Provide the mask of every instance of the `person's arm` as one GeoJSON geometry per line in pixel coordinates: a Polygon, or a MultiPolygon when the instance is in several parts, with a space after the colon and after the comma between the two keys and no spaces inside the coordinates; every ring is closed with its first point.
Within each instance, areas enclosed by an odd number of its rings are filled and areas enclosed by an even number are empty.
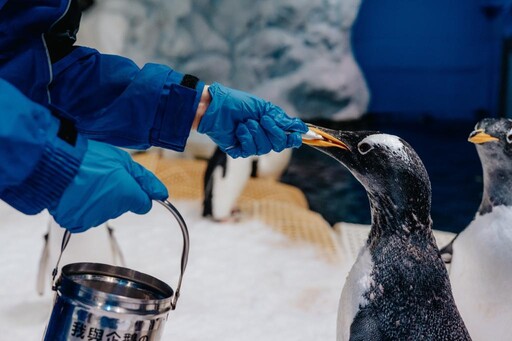
{"type": "Polygon", "coordinates": [[[61,112],[52,112],[23,96],[15,87],[0,79],[0,198],[18,210],[26,214],[35,214],[47,208],[58,223],[73,232],[81,232],[98,225],[109,219],[115,218],[127,211],[142,214],[150,210],[152,199],[164,200],[168,195],[166,187],[150,172],[132,160],[129,154],[108,144],[95,141],[88,141],[75,130],[71,121],[66,120],[61,112]]]}
{"type": "Polygon", "coordinates": [[[182,151],[192,128],[197,128],[198,132],[206,134],[226,152],[234,157],[266,154],[271,150],[277,151],[301,145],[300,133],[308,131],[306,125],[298,119],[289,117],[278,106],[244,92],[229,88],[216,83],[208,86],[193,76],[185,75],[161,64],[147,64],[141,70],[130,60],[121,56],[104,55],[93,49],[78,47],[67,56],[53,64],[54,79],[50,87],[53,103],[74,115],[79,130],[89,138],[137,149],[144,149],[150,146],[157,146],[182,151]]]}
{"type": "Polygon", "coordinates": [[[193,129],[197,130],[201,121],[202,118],[206,112],[212,99],[210,94],[208,90],[209,89],[209,85],[205,85],[203,88],[200,98],[199,103],[197,108],[192,126],[192,130],[193,129]]]}
{"type": "Polygon", "coordinates": [[[194,76],[182,74],[164,65],[146,64],[141,70],[129,59],[120,56],[101,54],[97,50],[74,46],[80,18],[80,8],[76,1],[72,0],[67,14],[44,35],[52,63],[53,75],[51,90],[52,103],[72,113],[77,120],[80,131],[88,137],[126,147],[144,149],[150,146],[156,146],[183,151],[191,128],[206,134],[224,150],[233,157],[265,154],[271,150],[280,151],[287,147],[298,147],[301,143],[300,134],[307,130],[303,122],[289,117],[279,108],[271,103],[246,93],[215,84],[208,88],[194,76]]]}
{"type": "Polygon", "coordinates": [[[157,146],[180,151],[184,149],[188,137],[198,108],[204,84],[195,77],[183,74],[161,64],[147,64],[141,69],[129,59],[119,56],[101,54],[95,50],[83,47],[77,47],[70,54],[53,64],[53,80],[50,86],[50,91],[53,104],[67,112],[71,113],[76,120],[78,130],[89,138],[135,149],[145,149],[151,146],[157,146]]]}
{"type": "Polygon", "coordinates": [[[300,133],[306,130],[305,125],[297,119],[291,119],[281,110],[272,104],[243,92],[214,84],[208,90],[212,105],[200,105],[200,100],[204,95],[204,84],[195,77],[183,74],[161,64],[147,64],[141,69],[128,59],[119,56],[103,55],[92,49],[74,46],[75,35],[79,25],[80,13],[77,1],[54,0],[50,6],[39,9],[32,8],[28,11],[30,1],[9,1],[0,12],[2,19],[0,29],[9,33],[6,39],[0,39],[1,51],[11,51],[22,42],[24,50],[32,44],[32,48],[25,51],[30,53],[16,57],[11,68],[4,68],[11,82],[15,84],[34,100],[44,104],[50,103],[72,114],[79,130],[86,137],[120,146],[138,149],[156,146],[183,151],[194,120],[199,132],[207,134],[225,151],[234,157],[265,153],[271,150],[279,151],[286,147],[298,147],[300,143],[300,133]],[[10,34],[17,31],[16,27],[22,27],[40,40],[36,42],[25,41],[28,34],[10,34]],[[52,75],[48,74],[46,55],[52,61],[52,75]],[[49,96],[45,88],[51,78],[49,96]],[[40,38],[44,32],[44,47],[40,38]]]}
{"type": "Polygon", "coordinates": [[[46,208],[60,197],[77,172],[86,149],[86,142],[84,138],[78,135],[70,136],[59,120],[51,114],[49,110],[29,100],[14,87],[0,78],[0,198],[22,212],[28,214],[35,214],[46,208]]]}

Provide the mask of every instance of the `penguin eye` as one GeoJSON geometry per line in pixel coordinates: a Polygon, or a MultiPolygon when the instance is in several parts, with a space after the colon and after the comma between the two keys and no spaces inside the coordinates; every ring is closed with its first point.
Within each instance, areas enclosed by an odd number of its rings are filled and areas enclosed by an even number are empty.
{"type": "Polygon", "coordinates": [[[358,144],[358,151],[363,155],[364,155],[374,148],[373,146],[368,143],[364,142],[362,142],[358,144]]]}
{"type": "Polygon", "coordinates": [[[512,129],[507,133],[506,140],[510,145],[512,142],[512,129]]]}

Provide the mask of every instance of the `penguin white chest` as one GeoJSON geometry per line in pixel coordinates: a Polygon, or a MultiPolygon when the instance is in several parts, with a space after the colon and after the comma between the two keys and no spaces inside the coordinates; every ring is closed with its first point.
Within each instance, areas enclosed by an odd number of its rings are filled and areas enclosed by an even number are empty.
{"type": "Polygon", "coordinates": [[[227,157],[225,175],[223,170],[221,167],[217,167],[213,172],[210,186],[212,186],[212,217],[218,220],[228,219],[231,215],[237,201],[251,175],[252,162],[253,158],[242,158],[234,159],[230,157],[227,157]]]}
{"type": "Polygon", "coordinates": [[[370,252],[365,245],[361,250],[355,262],[348,275],[340,298],[338,310],[337,329],[337,341],[348,341],[350,334],[350,327],[359,309],[367,305],[368,301],[364,296],[374,284],[374,282],[371,276],[374,266],[370,252]]]}
{"type": "Polygon", "coordinates": [[[459,236],[454,243],[454,250],[450,273],[450,278],[455,301],[463,319],[473,340],[507,340],[512,333],[512,297],[510,293],[512,289],[512,229],[510,225],[512,221],[512,208],[502,206],[494,207],[492,212],[476,218],[459,236]]]}

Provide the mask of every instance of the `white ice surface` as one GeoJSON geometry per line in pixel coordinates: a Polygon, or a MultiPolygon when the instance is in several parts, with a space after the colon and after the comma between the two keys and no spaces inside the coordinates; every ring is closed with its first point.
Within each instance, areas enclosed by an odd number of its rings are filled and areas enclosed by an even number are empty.
{"type": "MultiPolygon", "coordinates": [[[[176,202],[189,226],[191,241],[190,257],[177,310],[172,313],[165,327],[164,340],[196,341],[219,340],[267,340],[292,341],[335,340],[337,307],[346,272],[340,264],[327,263],[310,245],[292,243],[263,224],[255,221],[232,224],[214,224],[200,218],[199,202],[176,202]]],[[[0,201],[0,240],[4,241],[1,249],[0,266],[3,275],[0,281],[0,327],[2,340],[40,340],[52,306],[52,296],[49,292],[43,297],[38,297],[35,288],[36,273],[48,217],[45,213],[35,216],[24,216],[0,201]]],[[[182,240],[179,228],[167,211],[157,205],[148,215],[140,216],[128,214],[113,222],[128,267],[153,275],[175,287],[178,274],[182,240]]]]}

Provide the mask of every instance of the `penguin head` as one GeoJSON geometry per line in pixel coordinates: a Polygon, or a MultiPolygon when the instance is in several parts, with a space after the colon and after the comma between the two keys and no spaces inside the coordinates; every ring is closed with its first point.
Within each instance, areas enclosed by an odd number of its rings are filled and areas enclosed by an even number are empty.
{"type": "Polygon", "coordinates": [[[512,158],[512,120],[503,118],[502,119],[486,118],[476,123],[474,130],[469,134],[468,141],[475,144],[483,166],[507,166],[511,164],[512,158]]]}
{"type": "Polygon", "coordinates": [[[512,120],[503,118],[499,119],[491,118],[485,118],[476,124],[475,128],[468,137],[468,141],[475,144],[482,165],[484,184],[484,191],[481,204],[479,208],[479,214],[485,214],[491,212],[494,206],[504,205],[508,206],[512,206],[512,120]]]}
{"type": "Polygon", "coordinates": [[[304,143],[310,145],[337,160],[349,169],[354,176],[360,181],[368,192],[397,192],[413,190],[417,187],[430,187],[429,179],[423,164],[419,157],[410,145],[399,137],[374,131],[339,131],[310,125],[310,128],[319,133],[324,139],[321,144],[314,141],[304,140],[304,143]]]}
{"type": "Polygon", "coordinates": [[[419,210],[430,216],[430,206],[431,190],[429,178],[422,162],[419,157],[410,145],[399,137],[374,131],[343,131],[333,130],[321,127],[310,126],[310,130],[317,132],[324,140],[322,145],[306,140],[302,141],[334,158],[344,165],[358,180],[365,188],[369,196],[372,207],[379,202],[388,202],[387,206],[392,206],[408,210],[416,204],[421,204],[419,210]]]}

